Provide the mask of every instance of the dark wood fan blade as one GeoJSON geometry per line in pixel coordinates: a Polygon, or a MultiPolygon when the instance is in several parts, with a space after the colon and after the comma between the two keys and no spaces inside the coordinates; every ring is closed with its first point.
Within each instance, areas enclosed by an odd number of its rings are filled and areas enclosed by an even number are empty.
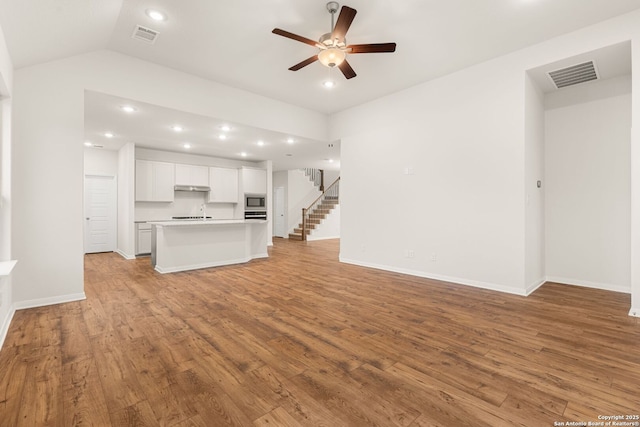
{"type": "Polygon", "coordinates": [[[347,61],[348,60],[344,60],[341,64],[338,65],[338,67],[341,71],[345,77],[346,79],[350,79],[354,77],[357,75],[353,69],[347,61]]]}
{"type": "Polygon", "coordinates": [[[315,55],[311,57],[289,68],[289,70],[294,71],[296,71],[318,60],[318,55],[315,55]]]}
{"type": "Polygon", "coordinates": [[[302,36],[297,35],[292,33],[278,28],[273,28],[272,33],[304,43],[312,46],[319,47],[319,43],[316,41],[307,38],[302,36]]]}
{"type": "Polygon", "coordinates": [[[377,43],[375,44],[365,44],[349,45],[345,48],[352,50],[349,53],[357,54],[355,53],[376,53],[391,52],[395,52],[396,48],[396,43],[377,43]]]}
{"type": "Polygon", "coordinates": [[[357,12],[356,10],[351,8],[347,6],[342,6],[339,16],[332,33],[332,40],[337,38],[339,42],[343,42],[346,34],[357,12]]]}

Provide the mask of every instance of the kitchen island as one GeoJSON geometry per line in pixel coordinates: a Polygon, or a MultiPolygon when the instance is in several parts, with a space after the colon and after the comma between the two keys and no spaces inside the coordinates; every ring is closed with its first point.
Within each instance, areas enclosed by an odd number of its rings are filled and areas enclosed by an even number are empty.
{"type": "Polygon", "coordinates": [[[239,219],[237,220],[204,220],[168,221],[148,222],[152,225],[151,246],[151,260],[153,268],[160,273],[167,273],[244,263],[256,258],[263,258],[268,257],[267,246],[267,220],[249,220],[239,219]]]}

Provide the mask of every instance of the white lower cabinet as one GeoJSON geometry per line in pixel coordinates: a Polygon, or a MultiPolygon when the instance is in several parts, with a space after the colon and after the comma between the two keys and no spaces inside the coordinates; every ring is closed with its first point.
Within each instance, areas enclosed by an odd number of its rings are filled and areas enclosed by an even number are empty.
{"type": "Polygon", "coordinates": [[[136,255],[151,254],[151,237],[152,227],[150,224],[142,223],[138,223],[136,226],[136,255]]]}

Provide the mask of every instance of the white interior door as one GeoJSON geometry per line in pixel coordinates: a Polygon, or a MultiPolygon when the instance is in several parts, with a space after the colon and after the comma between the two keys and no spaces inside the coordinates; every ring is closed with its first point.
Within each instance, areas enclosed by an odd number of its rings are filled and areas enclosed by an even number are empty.
{"type": "Polygon", "coordinates": [[[274,235],[278,237],[286,237],[285,214],[285,194],[284,187],[277,187],[274,191],[274,214],[275,218],[274,223],[274,235]]]}
{"type": "Polygon", "coordinates": [[[85,190],[84,205],[85,214],[84,243],[85,253],[108,252],[116,250],[116,239],[117,227],[116,229],[117,195],[116,178],[112,176],[100,176],[86,175],[84,185],[85,190]]]}

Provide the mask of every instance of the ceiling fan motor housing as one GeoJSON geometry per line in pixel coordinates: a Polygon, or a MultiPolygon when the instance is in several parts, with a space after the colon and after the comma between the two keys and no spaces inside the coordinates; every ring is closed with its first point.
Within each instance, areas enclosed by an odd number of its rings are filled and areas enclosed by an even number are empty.
{"type": "Polygon", "coordinates": [[[334,47],[341,48],[341,49],[346,47],[346,38],[341,42],[340,42],[336,39],[337,40],[332,39],[332,33],[325,33],[319,38],[319,42],[324,45],[328,47],[334,47]]]}

